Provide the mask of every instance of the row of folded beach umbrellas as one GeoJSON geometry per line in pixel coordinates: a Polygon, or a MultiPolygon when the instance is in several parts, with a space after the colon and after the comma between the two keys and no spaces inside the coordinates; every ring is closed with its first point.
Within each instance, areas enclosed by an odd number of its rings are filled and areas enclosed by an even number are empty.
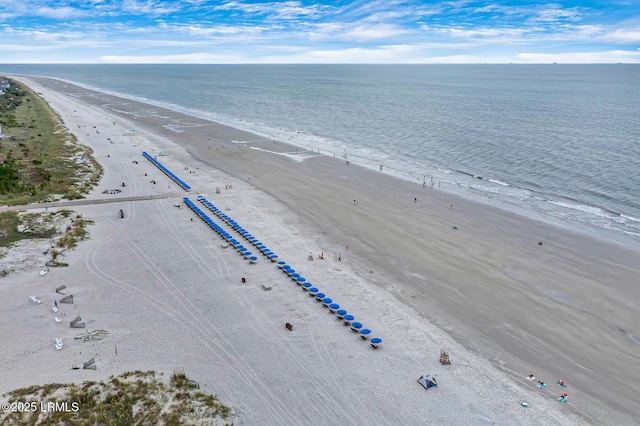
{"type": "Polygon", "coordinates": [[[145,151],[141,153],[150,161],[155,165],[169,177],[173,180],[180,186],[187,191],[192,188],[186,183],[179,178],[172,172],[162,164],[145,151]]]}
{"type": "MultiPolygon", "coordinates": [[[[234,230],[244,237],[251,244],[271,261],[276,262],[279,256],[274,253],[260,241],[221,210],[217,208],[214,204],[207,200],[203,195],[198,196],[198,200],[234,230]]],[[[231,239],[229,242],[242,253],[250,251],[247,249],[235,239],[231,239]]]]}
{"type": "MultiPolygon", "coordinates": [[[[364,340],[368,339],[371,333],[371,329],[364,328],[362,323],[355,321],[355,317],[347,312],[345,309],[341,309],[339,304],[334,302],[333,300],[322,292],[298,273],[289,265],[282,261],[278,261],[277,266],[296,283],[301,286],[304,291],[307,291],[310,296],[327,308],[330,312],[335,314],[338,319],[342,320],[345,325],[351,326],[351,330],[359,334],[364,340]]],[[[382,342],[382,338],[374,337],[370,341],[372,347],[377,348],[382,342]]]]}
{"type": "MultiPolygon", "coordinates": [[[[199,195],[198,200],[234,230],[244,237],[244,238],[259,250],[269,259],[273,262],[277,262],[277,266],[313,298],[320,302],[332,313],[336,314],[337,318],[343,321],[344,325],[351,326],[351,330],[357,333],[365,340],[369,338],[371,330],[363,327],[362,323],[355,321],[355,317],[349,314],[330,298],[310,283],[290,266],[283,261],[278,261],[278,256],[271,251],[255,237],[242,227],[235,221],[203,196],[199,195]]],[[[184,196],[184,202],[217,232],[253,263],[258,259],[254,255],[221,227],[213,222],[209,217],[190,200],[184,196]]],[[[371,347],[377,348],[382,342],[381,338],[375,337],[370,340],[371,347]]]]}
{"type": "Polygon", "coordinates": [[[254,263],[257,261],[257,257],[255,256],[248,250],[241,245],[240,245],[238,241],[234,239],[232,235],[225,231],[221,226],[216,223],[204,212],[193,203],[188,197],[184,197],[183,200],[198,216],[223,238],[235,247],[250,263],[254,263]]]}

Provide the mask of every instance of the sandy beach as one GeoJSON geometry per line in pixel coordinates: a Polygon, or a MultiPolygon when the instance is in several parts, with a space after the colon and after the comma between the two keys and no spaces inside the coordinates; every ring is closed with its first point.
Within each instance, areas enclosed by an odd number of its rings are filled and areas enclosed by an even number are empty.
{"type": "Polygon", "coordinates": [[[234,424],[260,425],[339,424],[501,424],[506,425],[637,424],[640,417],[640,294],[637,251],[414,184],[332,158],[184,114],[96,92],[51,79],[19,77],[53,107],[80,142],[91,147],[105,172],[97,188],[85,199],[66,204],[76,212],[96,222],[88,228],[92,237],[64,256],[69,268],[55,268],[42,278],[35,266],[0,279],[2,337],[0,394],[18,387],[55,382],[96,380],[134,369],[170,372],[178,367],[236,411],[234,424]],[[205,196],[273,250],[276,254],[384,341],[376,351],[262,256],[252,265],[188,210],[181,197],[195,198],[205,196]],[[109,337],[95,342],[79,342],[68,322],[79,314],[90,329],[109,330],[109,337]],[[183,191],[140,154],[146,150],[158,159],[193,188],[183,191]],[[56,323],[50,307],[61,284],[74,296],[74,305],[61,306],[62,323],[56,323]],[[435,374],[439,387],[426,391],[416,382],[422,374],[435,374]],[[98,362],[97,371],[71,369],[92,357],[98,362]],[[440,349],[448,350],[453,365],[439,364],[440,349]],[[526,378],[530,373],[549,384],[541,390],[526,378]],[[66,343],[62,351],[53,349],[56,336],[66,343]],[[561,404],[555,399],[566,391],[570,401],[561,404]],[[29,302],[30,294],[42,299],[41,306],[29,302]],[[559,377],[569,385],[566,389],[554,384],[559,377]],[[118,194],[101,193],[119,187],[118,194]]]}

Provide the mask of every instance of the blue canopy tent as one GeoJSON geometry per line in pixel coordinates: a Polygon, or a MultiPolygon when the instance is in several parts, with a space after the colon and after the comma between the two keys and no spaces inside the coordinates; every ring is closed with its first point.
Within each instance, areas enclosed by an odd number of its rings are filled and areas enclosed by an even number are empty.
{"type": "Polygon", "coordinates": [[[303,277],[299,277],[296,279],[296,283],[299,285],[302,285],[307,280],[303,277]]]}
{"type": "Polygon", "coordinates": [[[276,265],[277,265],[277,267],[282,269],[285,265],[287,266],[289,266],[285,264],[287,263],[283,261],[278,261],[276,265]]]}
{"type": "Polygon", "coordinates": [[[329,305],[329,309],[331,313],[335,313],[340,307],[340,305],[336,303],[332,303],[329,305]]]}
{"type": "Polygon", "coordinates": [[[308,290],[310,295],[313,296],[319,292],[318,288],[314,287],[312,287],[308,290]]]}
{"type": "Polygon", "coordinates": [[[292,273],[294,274],[290,274],[290,278],[294,281],[296,281],[300,276],[300,274],[296,273],[292,273]]]}
{"type": "Polygon", "coordinates": [[[380,344],[382,343],[382,339],[377,337],[373,338],[370,341],[371,346],[375,349],[377,349],[380,344]]]}
{"type": "Polygon", "coordinates": [[[362,339],[366,340],[371,333],[371,330],[366,328],[360,330],[360,335],[362,339]]]}
{"type": "Polygon", "coordinates": [[[323,300],[323,299],[327,296],[323,293],[320,292],[315,295],[317,301],[319,301],[319,302],[323,300]]]}
{"type": "Polygon", "coordinates": [[[332,303],[332,299],[327,297],[326,297],[322,299],[322,302],[323,306],[327,307],[332,303]]]}
{"type": "Polygon", "coordinates": [[[250,263],[256,263],[257,261],[257,257],[255,256],[250,256],[249,259],[250,263]]]}
{"type": "Polygon", "coordinates": [[[424,388],[428,390],[428,389],[437,387],[437,383],[435,377],[429,374],[425,375],[424,375],[417,380],[424,388]]]}
{"type": "Polygon", "coordinates": [[[304,282],[306,283],[302,284],[302,288],[303,290],[307,290],[308,291],[311,287],[312,289],[312,284],[309,282],[304,282]]]}
{"type": "Polygon", "coordinates": [[[344,316],[347,315],[347,311],[343,309],[340,309],[336,311],[336,316],[337,314],[338,319],[343,319],[344,316]]]}
{"type": "Polygon", "coordinates": [[[351,327],[352,331],[357,332],[364,326],[359,322],[353,322],[351,325],[351,327]]]}

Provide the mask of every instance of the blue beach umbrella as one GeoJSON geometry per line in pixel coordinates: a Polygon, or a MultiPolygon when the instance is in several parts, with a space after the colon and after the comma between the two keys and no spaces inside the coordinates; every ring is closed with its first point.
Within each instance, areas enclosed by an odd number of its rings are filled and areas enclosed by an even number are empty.
{"type": "Polygon", "coordinates": [[[250,256],[249,259],[250,263],[255,263],[257,261],[257,257],[255,256],[250,256]]]}
{"type": "Polygon", "coordinates": [[[251,252],[247,250],[247,252],[246,250],[243,254],[245,258],[247,258],[251,256],[252,254],[251,252]]]}
{"type": "Polygon", "coordinates": [[[371,330],[369,329],[363,328],[365,329],[360,330],[360,334],[361,338],[366,340],[370,334],[371,332],[371,330]]]}
{"type": "Polygon", "coordinates": [[[371,346],[374,348],[376,348],[382,343],[382,339],[377,337],[370,339],[371,346]]]}
{"type": "Polygon", "coordinates": [[[354,316],[349,314],[345,315],[344,315],[342,319],[343,319],[345,325],[350,325],[353,320],[354,320],[354,316]]]}
{"type": "Polygon", "coordinates": [[[330,312],[335,313],[340,307],[340,305],[336,303],[331,303],[329,306],[329,308],[330,312]]]}
{"type": "Polygon", "coordinates": [[[308,282],[305,282],[302,286],[303,290],[304,290],[308,291],[312,286],[312,284],[308,282]]]}
{"type": "Polygon", "coordinates": [[[294,274],[290,274],[290,278],[294,281],[296,281],[300,276],[300,274],[296,273],[292,273],[294,274]]]}
{"type": "Polygon", "coordinates": [[[328,307],[331,303],[332,305],[332,299],[330,298],[326,297],[322,299],[322,302],[325,307],[328,307]]]}
{"type": "Polygon", "coordinates": [[[282,269],[285,266],[289,266],[283,261],[278,261],[277,263],[277,267],[282,269]]]}
{"type": "Polygon", "coordinates": [[[327,296],[323,293],[320,292],[316,294],[316,297],[315,295],[317,301],[321,301],[327,296]]]}
{"type": "Polygon", "coordinates": [[[342,319],[346,314],[347,316],[347,311],[343,309],[340,309],[336,311],[336,314],[339,319],[342,319]]]}
{"type": "Polygon", "coordinates": [[[284,264],[281,268],[282,269],[286,272],[287,270],[291,269],[291,266],[286,264],[284,264]]]}
{"type": "Polygon", "coordinates": [[[319,290],[315,287],[311,287],[308,291],[311,296],[315,296],[315,294],[317,294],[319,290]]]}
{"type": "Polygon", "coordinates": [[[303,277],[299,277],[296,279],[296,283],[299,285],[302,285],[307,280],[303,277]]]}
{"type": "Polygon", "coordinates": [[[272,254],[271,254],[267,256],[271,261],[272,262],[276,262],[278,258],[278,255],[272,254]]]}
{"type": "Polygon", "coordinates": [[[359,322],[353,322],[351,325],[351,329],[355,332],[357,332],[364,326],[359,322]]]}

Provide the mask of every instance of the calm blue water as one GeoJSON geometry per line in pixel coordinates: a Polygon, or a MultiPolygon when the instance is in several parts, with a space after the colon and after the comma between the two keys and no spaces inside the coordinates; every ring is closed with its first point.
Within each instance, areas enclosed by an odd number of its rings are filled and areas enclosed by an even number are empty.
{"type": "Polygon", "coordinates": [[[171,65],[0,65],[0,72],[52,76],[205,117],[253,131],[265,139],[276,139],[315,149],[379,170],[381,163],[386,172],[445,191],[458,193],[539,219],[548,220],[638,246],[640,234],[640,65],[171,65]]]}

